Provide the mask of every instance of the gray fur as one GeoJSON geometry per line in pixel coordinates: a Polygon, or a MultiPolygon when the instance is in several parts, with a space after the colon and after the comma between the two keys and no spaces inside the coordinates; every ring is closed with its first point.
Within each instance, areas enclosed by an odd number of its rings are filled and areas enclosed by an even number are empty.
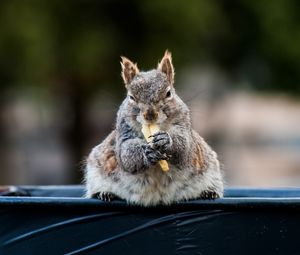
{"type": "Polygon", "coordinates": [[[91,197],[97,193],[106,192],[111,193],[129,202],[146,206],[161,204],[169,204],[178,201],[197,198],[222,197],[223,193],[223,180],[216,154],[194,130],[192,130],[189,109],[178,96],[173,86],[167,79],[168,75],[158,69],[145,72],[138,72],[127,86],[128,95],[124,100],[118,111],[115,131],[91,152],[87,165],[85,177],[86,185],[86,197],[91,197]],[[145,118],[147,111],[155,111],[155,121],[160,127],[160,132],[155,134],[151,143],[147,143],[141,132],[142,124],[147,122],[145,118]],[[104,170],[105,160],[99,163],[99,158],[110,148],[115,154],[118,166],[110,172],[104,170]],[[167,159],[170,168],[169,172],[163,172],[157,162],[162,159],[167,159]],[[198,157],[200,168],[196,170],[195,161],[198,157]],[[171,97],[166,97],[167,90],[171,90],[171,97]],[[114,139],[113,147],[107,140],[114,139]]]}

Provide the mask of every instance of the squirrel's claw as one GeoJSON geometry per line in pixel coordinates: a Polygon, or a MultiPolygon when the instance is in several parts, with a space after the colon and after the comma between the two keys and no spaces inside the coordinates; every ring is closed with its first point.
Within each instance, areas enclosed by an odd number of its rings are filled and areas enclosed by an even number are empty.
{"type": "Polygon", "coordinates": [[[218,195],[215,191],[205,190],[207,191],[203,191],[200,196],[200,199],[212,200],[215,199],[220,198],[219,193],[218,195]]]}
{"type": "Polygon", "coordinates": [[[167,132],[163,131],[159,131],[161,132],[158,132],[153,135],[152,134],[153,139],[150,143],[150,146],[154,149],[158,150],[162,153],[166,152],[172,145],[172,140],[170,136],[167,132]]]}
{"type": "Polygon", "coordinates": [[[151,144],[144,145],[143,147],[145,155],[149,163],[153,165],[155,164],[160,160],[167,160],[170,158],[165,154],[167,153],[163,153],[158,150],[154,149],[151,145],[153,144],[149,143],[151,144]]]}
{"type": "Polygon", "coordinates": [[[105,202],[110,202],[118,198],[117,197],[117,196],[109,192],[99,192],[94,194],[93,194],[92,198],[95,198],[101,200],[105,202]]]}

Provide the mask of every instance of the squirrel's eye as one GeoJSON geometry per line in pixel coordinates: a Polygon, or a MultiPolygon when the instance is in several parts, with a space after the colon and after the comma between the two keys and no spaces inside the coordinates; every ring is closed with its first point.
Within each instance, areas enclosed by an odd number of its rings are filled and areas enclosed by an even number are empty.
{"type": "Polygon", "coordinates": [[[169,90],[166,94],[166,98],[172,97],[171,96],[171,91],[169,90]]]}
{"type": "Polygon", "coordinates": [[[131,95],[129,95],[130,100],[135,101],[137,100],[131,95]]]}

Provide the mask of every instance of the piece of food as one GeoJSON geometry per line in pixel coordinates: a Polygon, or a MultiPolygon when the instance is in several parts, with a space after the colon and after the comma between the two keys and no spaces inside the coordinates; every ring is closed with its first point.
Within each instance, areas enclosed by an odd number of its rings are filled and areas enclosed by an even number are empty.
{"type": "MultiPolygon", "coordinates": [[[[142,126],[142,130],[141,130],[147,142],[151,142],[153,138],[151,136],[156,133],[159,132],[159,126],[155,124],[145,124],[142,126]]],[[[168,164],[166,160],[160,160],[159,163],[163,171],[168,171],[169,169],[169,168],[168,164]]]]}

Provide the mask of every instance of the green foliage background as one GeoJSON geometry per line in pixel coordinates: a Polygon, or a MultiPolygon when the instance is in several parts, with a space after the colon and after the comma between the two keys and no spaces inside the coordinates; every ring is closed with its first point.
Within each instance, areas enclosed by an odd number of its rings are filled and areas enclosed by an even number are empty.
{"type": "Polygon", "coordinates": [[[69,0],[63,1],[55,0],[49,1],[29,0],[25,1],[15,0],[1,0],[0,5],[0,72],[1,86],[51,86],[58,81],[69,83],[75,83],[87,93],[103,86],[110,90],[116,87],[111,85],[119,81],[118,71],[119,55],[123,54],[143,63],[145,69],[153,66],[153,60],[157,61],[167,47],[174,53],[177,69],[192,62],[211,62],[221,67],[233,76],[243,74],[255,89],[274,89],[296,93],[300,91],[300,77],[299,73],[300,63],[300,9],[298,0],[226,1],[207,0],[173,1],[115,1],[69,0]]]}

